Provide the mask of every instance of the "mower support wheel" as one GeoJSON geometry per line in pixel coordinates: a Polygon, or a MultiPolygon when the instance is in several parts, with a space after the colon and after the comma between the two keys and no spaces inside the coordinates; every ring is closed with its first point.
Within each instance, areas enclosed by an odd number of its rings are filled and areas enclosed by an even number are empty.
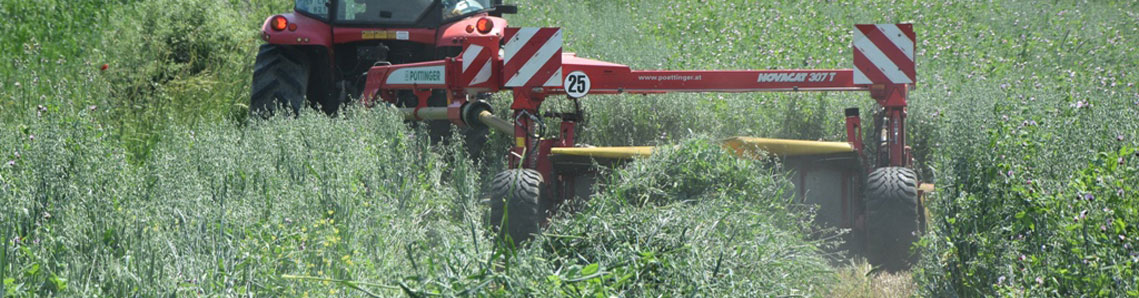
{"type": "Polygon", "coordinates": [[[250,114],[266,118],[274,115],[278,108],[283,107],[289,108],[294,115],[298,115],[304,103],[309,81],[309,68],[304,53],[291,47],[271,44],[266,44],[261,46],[255,63],[250,102],[250,114]]]}
{"type": "Polygon", "coordinates": [[[490,224],[497,229],[498,237],[503,240],[507,235],[515,246],[525,241],[532,239],[533,235],[540,233],[540,224],[544,218],[540,205],[540,192],[543,181],[542,177],[537,171],[529,169],[509,169],[494,176],[491,187],[490,213],[490,224]],[[505,228],[501,226],[505,223],[505,228]]]}
{"type": "Polygon", "coordinates": [[[912,169],[900,167],[882,167],[872,171],[867,179],[865,199],[867,215],[867,240],[868,256],[870,263],[890,271],[906,270],[916,259],[916,254],[910,251],[910,247],[918,238],[920,233],[919,224],[917,180],[916,174],[912,169]]]}

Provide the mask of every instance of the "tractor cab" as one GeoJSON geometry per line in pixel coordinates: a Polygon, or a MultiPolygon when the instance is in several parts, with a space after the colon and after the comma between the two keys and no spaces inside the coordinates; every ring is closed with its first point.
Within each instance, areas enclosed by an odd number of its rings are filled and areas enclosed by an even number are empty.
{"type": "Polygon", "coordinates": [[[295,6],[295,12],[314,18],[325,21],[335,26],[362,27],[401,27],[436,28],[443,24],[474,14],[493,12],[496,5],[490,0],[333,0],[297,0],[295,6]]]}

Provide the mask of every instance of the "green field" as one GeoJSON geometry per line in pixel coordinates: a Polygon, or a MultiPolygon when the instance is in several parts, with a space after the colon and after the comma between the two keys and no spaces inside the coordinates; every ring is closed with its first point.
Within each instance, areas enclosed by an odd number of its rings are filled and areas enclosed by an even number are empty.
{"type": "MultiPolygon", "coordinates": [[[[292,9],[290,1],[244,0],[40,1],[0,0],[0,136],[0,296],[524,296],[702,296],[721,297],[874,295],[969,296],[1139,296],[1139,154],[1139,1],[700,1],[588,0],[514,1],[521,13],[507,17],[513,26],[557,26],[565,28],[565,52],[646,69],[850,68],[853,23],[915,23],[919,85],[910,93],[909,134],[922,175],[939,187],[931,199],[931,230],[915,247],[923,256],[911,272],[876,280],[867,265],[831,253],[834,238],[812,235],[810,208],[788,202],[791,184],[775,162],[736,159],[709,140],[736,135],[842,141],[842,108],[873,106],[864,93],[707,94],[595,96],[582,101],[588,119],[579,141],[595,145],[681,145],[607,172],[592,199],[553,219],[543,235],[518,250],[497,245],[485,225],[484,185],[505,166],[500,158],[510,140],[494,133],[482,152],[470,157],[460,144],[430,146],[425,130],[408,126],[390,109],[350,109],[333,119],[311,111],[300,117],[249,121],[247,103],[260,26],[267,16],[292,9]]],[[[500,95],[492,102],[502,111],[510,96],[500,95]]]]}

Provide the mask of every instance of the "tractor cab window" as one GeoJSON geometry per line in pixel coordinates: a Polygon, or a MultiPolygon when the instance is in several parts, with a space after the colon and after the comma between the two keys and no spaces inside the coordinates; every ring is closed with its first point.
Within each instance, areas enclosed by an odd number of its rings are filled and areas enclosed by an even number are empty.
{"type": "Polygon", "coordinates": [[[436,0],[337,0],[336,23],[343,23],[367,25],[406,25],[415,24],[434,4],[436,0]]]}
{"type": "Polygon", "coordinates": [[[490,0],[443,0],[443,10],[442,15],[444,20],[448,20],[492,8],[490,0]]]}
{"type": "Polygon", "coordinates": [[[329,0],[297,0],[295,4],[295,10],[299,12],[304,13],[323,20],[327,20],[329,17],[329,0]]]}

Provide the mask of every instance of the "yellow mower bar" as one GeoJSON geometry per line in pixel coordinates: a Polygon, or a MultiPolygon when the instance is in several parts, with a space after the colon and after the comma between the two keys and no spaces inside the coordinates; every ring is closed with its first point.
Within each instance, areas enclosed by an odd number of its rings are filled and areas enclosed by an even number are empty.
{"type": "Polygon", "coordinates": [[[556,155],[584,156],[596,158],[627,159],[638,157],[645,157],[651,155],[652,151],[654,147],[650,146],[626,146],[624,147],[592,147],[588,148],[566,147],[557,147],[551,148],[551,154],[556,155]]]}
{"type": "Polygon", "coordinates": [[[743,155],[746,153],[755,154],[758,149],[777,156],[791,156],[814,155],[854,152],[853,146],[846,142],[836,142],[778,139],[747,137],[732,137],[721,140],[725,147],[732,149],[738,154],[743,155]]]}
{"type": "MultiPolygon", "coordinates": [[[[726,148],[730,149],[738,155],[745,156],[757,154],[760,150],[778,156],[790,156],[813,155],[853,152],[853,148],[850,144],[843,142],[832,142],[797,140],[760,138],[750,137],[731,137],[720,141],[726,148]]],[[[624,159],[647,156],[651,154],[654,147],[648,146],[626,146],[622,147],[602,147],[582,148],[556,147],[551,149],[551,154],[556,155],[583,156],[597,158],[624,159]]]]}

